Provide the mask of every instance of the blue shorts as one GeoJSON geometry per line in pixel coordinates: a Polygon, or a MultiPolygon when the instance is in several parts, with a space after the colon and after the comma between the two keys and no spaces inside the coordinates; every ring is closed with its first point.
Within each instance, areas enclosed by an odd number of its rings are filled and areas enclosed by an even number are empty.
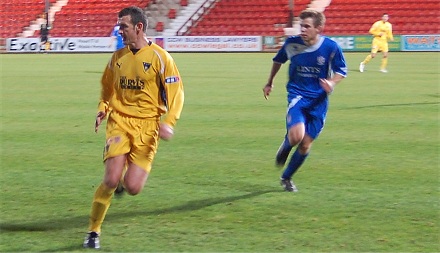
{"type": "Polygon", "coordinates": [[[287,131],[293,126],[298,123],[305,123],[305,133],[314,139],[316,139],[322,130],[324,126],[327,112],[328,108],[328,98],[306,98],[298,95],[291,100],[289,104],[287,109],[286,120],[286,127],[287,131]]]}

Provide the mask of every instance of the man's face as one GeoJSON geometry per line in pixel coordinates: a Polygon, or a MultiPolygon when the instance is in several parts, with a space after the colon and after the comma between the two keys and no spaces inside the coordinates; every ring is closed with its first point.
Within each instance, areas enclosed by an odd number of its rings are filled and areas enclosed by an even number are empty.
{"type": "Polygon", "coordinates": [[[382,20],[383,22],[387,22],[389,18],[390,17],[386,14],[382,16],[382,20]]]}
{"type": "Polygon", "coordinates": [[[317,35],[320,33],[321,29],[321,27],[315,27],[313,23],[313,19],[311,18],[307,18],[302,20],[301,20],[300,24],[301,28],[301,33],[300,35],[305,42],[309,42],[316,39],[317,35]]]}
{"type": "Polygon", "coordinates": [[[122,35],[123,41],[125,45],[129,45],[135,43],[137,39],[137,35],[138,31],[135,25],[132,24],[131,20],[131,16],[127,15],[120,18],[119,18],[118,22],[120,27],[118,33],[122,35]]]}

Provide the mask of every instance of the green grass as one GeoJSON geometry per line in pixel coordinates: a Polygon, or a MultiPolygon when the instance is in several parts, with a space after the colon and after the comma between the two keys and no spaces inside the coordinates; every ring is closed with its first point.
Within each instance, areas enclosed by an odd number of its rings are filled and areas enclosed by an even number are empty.
{"type": "MultiPolygon", "coordinates": [[[[278,184],[281,171],[274,167],[274,156],[284,133],[286,65],[277,76],[274,90],[269,100],[264,100],[261,90],[267,79],[273,53],[201,53],[173,54],[180,69],[185,85],[185,106],[173,141],[161,142],[152,172],[144,190],[139,196],[114,199],[103,226],[101,252],[440,252],[439,169],[439,53],[392,53],[389,60],[389,74],[379,73],[380,58],[373,59],[363,74],[356,69],[367,53],[346,53],[350,74],[337,88],[332,96],[326,127],[314,145],[311,154],[294,179],[300,191],[296,194],[284,193],[278,184]]],[[[1,59],[1,145],[0,252],[87,252],[81,246],[87,227],[92,196],[103,175],[101,159],[105,131],[93,132],[101,72],[111,55],[107,54],[2,54],[1,59]]]]}

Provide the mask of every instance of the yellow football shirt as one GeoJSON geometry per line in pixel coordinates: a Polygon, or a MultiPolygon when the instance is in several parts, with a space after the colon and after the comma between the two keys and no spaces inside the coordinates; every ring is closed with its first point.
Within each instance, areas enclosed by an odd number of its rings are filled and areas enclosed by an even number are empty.
{"type": "Polygon", "coordinates": [[[387,22],[383,22],[382,20],[375,22],[370,29],[369,32],[371,34],[376,38],[374,39],[378,39],[383,42],[386,42],[390,40],[393,40],[392,27],[391,23],[387,22]]]}
{"type": "Polygon", "coordinates": [[[156,44],[150,42],[149,45],[142,48],[134,54],[128,47],[122,49],[115,52],[106,67],[102,77],[101,84],[102,88],[100,101],[98,107],[98,111],[103,111],[108,112],[109,108],[127,116],[139,118],[160,118],[162,115],[167,114],[162,121],[173,128],[180,116],[183,106],[184,99],[183,84],[180,74],[172,56],[166,51],[156,44]]]}

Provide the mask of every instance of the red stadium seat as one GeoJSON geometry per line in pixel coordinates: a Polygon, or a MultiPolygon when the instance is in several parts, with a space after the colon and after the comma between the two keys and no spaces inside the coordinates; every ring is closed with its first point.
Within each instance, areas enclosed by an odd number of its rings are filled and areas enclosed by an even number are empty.
{"type": "Polygon", "coordinates": [[[325,31],[326,35],[367,35],[370,27],[375,21],[379,20],[383,13],[388,13],[390,16],[390,21],[393,25],[393,34],[428,34],[439,30],[440,25],[440,21],[438,17],[438,11],[440,8],[440,2],[437,0],[431,0],[420,2],[415,2],[411,0],[390,1],[374,0],[364,1],[366,0],[340,0],[336,1],[332,1],[330,5],[325,9],[325,13],[327,20],[325,31]],[[414,22],[426,22],[426,25],[417,26],[414,22]]]}
{"type": "Polygon", "coordinates": [[[69,36],[92,37],[105,37],[109,36],[117,20],[117,14],[120,9],[132,5],[138,6],[144,9],[148,4],[150,0],[142,0],[144,1],[134,0],[105,1],[69,0],[67,5],[62,8],[61,11],[57,12],[53,24],[53,28],[50,32],[52,36],[69,36]],[[84,28],[76,31],[76,26],[82,26],[84,28]],[[88,27],[91,29],[83,29],[88,27]]]}
{"type": "Polygon", "coordinates": [[[159,32],[163,32],[164,28],[164,23],[162,22],[157,22],[156,27],[156,31],[159,32]]]}
{"type": "MultiPolygon", "coordinates": [[[[369,29],[373,22],[378,21],[384,12],[390,13],[390,21],[393,25],[394,34],[407,34],[409,30],[412,32],[408,34],[421,34],[433,33],[438,34],[440,29],[440,19],[438,15],[440,4],[439,0],[428,0],[420,3],[409,0],[392,0],[388,1],[378,0],[340,0],[331,2],[324,12],[327,18],[327,22],[324,32],[328,35],[367,35],[369,29]],[[412,25],[418,22],[425,25],[412,25]]],[[[252,35],[271,35],[276,36],[284,33],[283,29],[287,24],[289,16],[289,6],[287,0],[221,0],[216,3],[215,7],[203,16],[198,22],[198,26],[208,28],[203,30],[199,29],[194,30],[200,35],[205,32],[218,35],[220,32],[215,27],[224,26],[221,33],[230,33],[252,35]],[[261,29],[261,25],[267,25],[265,29],[261,29]]],[[[296,16],[310,4],[312,0],[295,0],[293,13],[296,16]]],[[[188,35],[194,35],[189,28],[188,35]]]]}
{"type": "Polygon", "coordinates": [[[169,18],[171,19],[175,19],[176,17],[176,9],[170,9],[168,15],[169,18]]]}
{"type": "MultiPolygon", "coordinates": [[[[198,26],[209,27],[208,35],[278,35],[279,31],[278,26],[285,26],[289,16],[288,8],[289,8],[287,0],[248,0],[244,1],[230,0],[223,0],[217,2],[214,8],[204,15],[198,22],[198,26]]],[[[310,3],[310,0],[296,0],[297,1],[310,3]]],[[[194,35],[191,29],[189,29],[188,35],[194,35]]],[[[196,29],[197,34],[202,31],[200,30],[196,29]]]]}

